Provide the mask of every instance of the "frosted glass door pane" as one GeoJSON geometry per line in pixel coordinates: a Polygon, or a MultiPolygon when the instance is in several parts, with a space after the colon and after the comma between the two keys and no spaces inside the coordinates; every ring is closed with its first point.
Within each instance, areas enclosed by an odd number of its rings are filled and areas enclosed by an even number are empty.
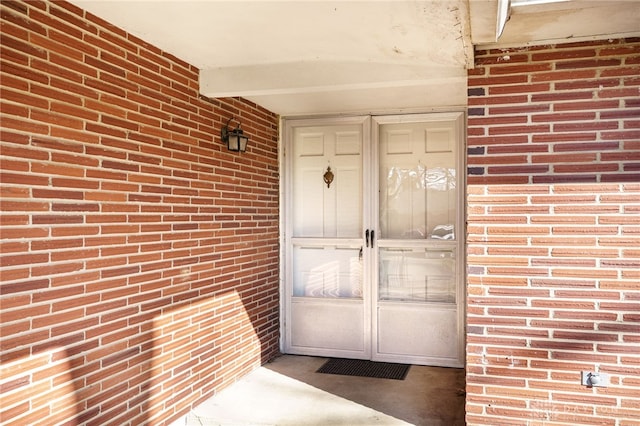
{"type": "Polygon", "coordinates": [[[293,254],[293,295],[297,297],[342,298],[362,298],[362,268],[360,256],[360,249],[332,247],[295,247],[293,254]]]}
{"type": "Polygon", "coordinates": [[[434,122],[432,123],[407,123],[381,125],[380,130],[380,224],[381,238],[398,239],[455,239],[456,199],[456,177],[455,128],[452,122],[434,122]]]}
{"type": "Polygon", "coordinates": [[[380,273],[379,296],[380,300],[392,300],[447,303],[455,303],[456,278],[455,273],[455,250],[439,249],[380,249],[380,273]]]}

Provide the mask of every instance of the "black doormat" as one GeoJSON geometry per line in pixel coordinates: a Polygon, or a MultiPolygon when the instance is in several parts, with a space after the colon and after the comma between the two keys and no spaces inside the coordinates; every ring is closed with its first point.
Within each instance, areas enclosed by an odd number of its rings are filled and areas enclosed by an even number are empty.
{"type": "Polygon", "coordinates": [[[332,374],[354,376],[380,378],[400,380],[404,380],[410,368],[410,365],[393,363],[377,362],[367,360],[347,359],[341,359],[333,358],[329,360],[316,371],[319,373],[332,374]]]}

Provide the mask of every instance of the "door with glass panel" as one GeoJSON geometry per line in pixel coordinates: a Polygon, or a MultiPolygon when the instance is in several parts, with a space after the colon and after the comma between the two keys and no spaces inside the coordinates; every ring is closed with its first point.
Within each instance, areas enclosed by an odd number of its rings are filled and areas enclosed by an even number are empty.
{"type": "Polygon", "coordinates": [[[463,248],[461,241],[463,214],[461,210],[463,182],[460,177],[463,118],[462,113],[444,114],[379,117],[374,118],[375,163],[378,169],[377,193],[375,198],[377,231],[375,263],[377,267],[376,282],[373,288],[372,358],[376,360],[456,367],[464,366],[464,316],[462,268],[463,248]]]}
{"type": "Polygon", "coordinates": [[[459,169],[459,148],[462,144],[463,114],[457,113],[400,116],[344,118],[325,120],[293,120],[285,122],[285,250],[284,351],[290,353],[445,366],[461,366],[463,362],[463,332],[460,228],[462,220],[459,169]]]}
{"type": "Polygon", "coordinates": [[[365,225],[364,166],[368,153],[364,146],[369,134],[369,119],[365,117],[325,120],[304,120],[288,121],[285,126],[287,144],[285,154],[288,199],[285,220],[286,264],[288,265],[286,275],[285,322],[286,326],[285,351],[289,353],[356,358],[370,358],[370,304],[365,302],[370,296],[370,288],[363,285],[366,278],[367,259],[363,249],[362,229],[365,225]]]}

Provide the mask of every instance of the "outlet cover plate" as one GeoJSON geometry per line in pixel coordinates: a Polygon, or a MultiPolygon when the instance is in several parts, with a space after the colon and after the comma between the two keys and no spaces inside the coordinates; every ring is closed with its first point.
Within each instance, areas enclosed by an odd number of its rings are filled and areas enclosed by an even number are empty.
{"type": "Polygon", "coordinates": [[[592,371],[581,371],[581,383],[583,386],[600,387],[605,387],[609,386],[610,381],[609,374],[605,373],[596,373],[592,371]]]}

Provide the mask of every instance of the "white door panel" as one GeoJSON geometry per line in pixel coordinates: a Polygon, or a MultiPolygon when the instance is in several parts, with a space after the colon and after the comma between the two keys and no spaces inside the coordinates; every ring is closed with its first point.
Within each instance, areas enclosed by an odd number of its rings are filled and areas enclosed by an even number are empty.
{"type": "Polygon", "coordinates": [[[379,335],[376,358],[380,360],[408,360],[412,358],[420,359],[429,358],[432,364],[448,364],[447,360],[458,358],[458,354],[455,307],[449,308],[430,307],[424,310],[422,306],[408,306],[404,304],[392,303],[390,304],[381,304],[378,309],[379,325],[378,331],[379,335]]]}
{"type": "Polygon", "coordinates": [[[341,303],[341,301],[311,300],[297,300],[292,303],[291,327],[292,329],[291,336],[295,353],[314,355],[324,355],[329,356],[337,351],[344,353],[349,352],[356,357],[363,357],[365,353],[364,324],[364,315],[362,303],[341,303]],[[353,332],[358,329],[358,333],[353,332]]]}
{"type": "Polygon", "coordinates": [[[297,127],[292,130],[293,143],[290,151],[293,159],[292,165],[293,213],[293,237],[348,238],[359,237],[362,227],[362,134],[361,125],[356,124],[318,127],[297,127]],[[323,176],[329,167],[334,177],[332,182],[328,185],[324,182],[323,176]]]}

